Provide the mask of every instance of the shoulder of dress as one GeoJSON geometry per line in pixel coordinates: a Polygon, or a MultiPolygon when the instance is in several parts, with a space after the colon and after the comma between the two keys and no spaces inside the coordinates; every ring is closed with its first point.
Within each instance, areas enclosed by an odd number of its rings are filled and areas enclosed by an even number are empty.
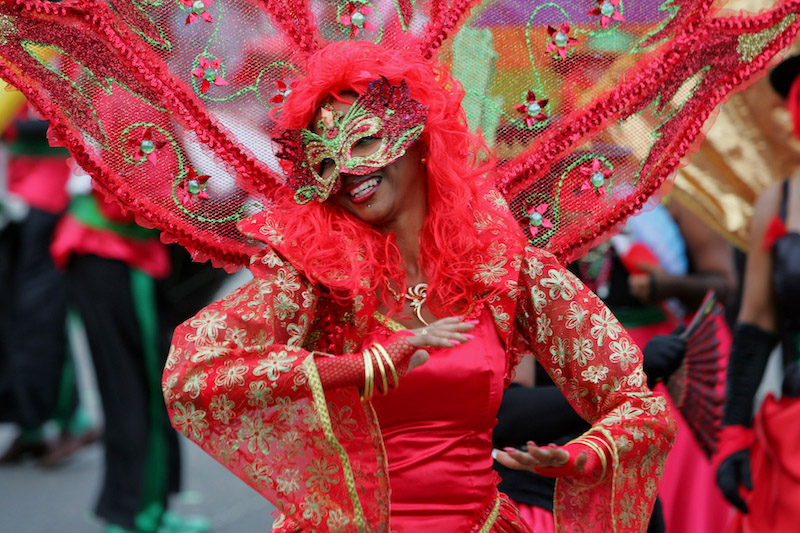
{"type": "Polygon", "coordinates": [[[566,265],[560,262],[554,254],[544,249],[528,244],[522,252],[523,257],[522,264],[522,270],[521,274],[536,278],[542,271],[545,267],[551,268],[566,269],[566,265]]]}
{"type": "Polygon", "coordinates": [[[290,277],[296,282],[305,285],[312,285],[303,272],[298,268],[278,251],[272,248],[267,248],[259,253],[252,256],[251,255],[249,269],[253,274],[255,278],[266,280],[270,280],[280,276],[283,278],[290,277]]]}

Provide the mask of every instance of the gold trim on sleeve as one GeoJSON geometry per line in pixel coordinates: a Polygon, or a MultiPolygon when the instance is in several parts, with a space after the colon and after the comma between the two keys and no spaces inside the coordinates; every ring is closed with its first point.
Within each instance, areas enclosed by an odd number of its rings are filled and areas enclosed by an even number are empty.
{"type": "Polygon", "coordinates": [[[376,311],[372,314],[373,318],[393,332],[405,331],[407,328],[401,324],[379,312],[380,311],[376,311]]]}
{"type": "Polygon", "coordinates": [[[502,503],[502,498],[499,493],[498,493],[493,507],[489,515],[479,531],[479,533],[489,533],[493,527],[499,515],[499,511],[502,503]]]}
{"type": "Polygon", "coordinates": [[[353,505],[353,519],[359,533],[366,533],[367,529],[364,513],[357,491],[351,463],[346,451],[334,434],[324,392],[314,359],[314,351],[303,361],[303,365],[306,370],[316,412],[327,442],[336,453],[341,461],[346,486],[353,505]]]}
{"type": "MultiPolygon", "coordinates": [[[[611,473],[611,493],[609,503],[610,507],[609,511],[613,514],[616,502],[617,470],[619,466],[619,459],[617,447],[612,435],[609,431],[602,427],[593,427],[581,436],[586,437],[592,437],[596,439],[601,440],[607,445],[612,463],[610,471],[611,473]],[[599,433],[600,435],[594,434],[599,433]]],[[[555,492],[557,496],[561,490],[561,484],[581,490],[586,490],[588,487],[570,484],[565,478],[557,477],[556,482],[555,492]]],[[[556,531],[561,531],[561,522],[560,518],[561,510],[557,504],[554,508],[554,521],[556,531]]],[[[612,533],[617,533],[616,519],[612,518],[612,533]]]]}

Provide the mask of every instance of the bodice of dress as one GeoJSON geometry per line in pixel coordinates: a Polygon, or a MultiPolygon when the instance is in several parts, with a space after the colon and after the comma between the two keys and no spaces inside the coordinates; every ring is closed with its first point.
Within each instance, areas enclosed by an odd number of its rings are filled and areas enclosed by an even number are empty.
{"type": "Polygon", "coordinates": [[[469,531],[493,502],[498,479],[492,468],[491,437],[502,395],[506,356],[490,313],[484,309],[473,332],[474,338],[465,343],[449,349],[433,350],[427,363],[413,370],[401,380],[400,386],[385,396],[378,396],[373,401],[387,453],[391,495],[391,531],[396,532],[412,532],[429,531],[452,532],[469,531]]]}

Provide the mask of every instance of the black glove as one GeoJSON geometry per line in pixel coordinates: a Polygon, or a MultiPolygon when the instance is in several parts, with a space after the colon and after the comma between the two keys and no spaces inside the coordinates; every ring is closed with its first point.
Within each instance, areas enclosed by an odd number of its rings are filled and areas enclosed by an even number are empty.
{"type": "Polygon", "coordinates": [[[648,380],[648,385],[652,387],[657,382],[668,378],[680,365],[686,353],[686,340],[679,335],[686,329],[680,324],[671,334],[653,336],[643,349],[643,367],[648,380]]]}
{"type": "Polygon", "coordinates": [[[740,323],[735,326],[728,368],[725,410],[723,418],[723,425],[739,425],[750,428],[753,412],[753,399],[760,383],[770,354],[778,340],[775,335],[753,325],[740,323]]]}
{"type": "Polygon", "coordinates": [[[750,457],[748,448],[733,453],[723,460],[717,470],[716,477],[717,484],[726,499],[735,507],[743,513],[748,513],[748,509],[746,504],[739,493],[739,487],[743,486],[748,490],[752,490],[752,482],[750,464],[750,457]]]}
{"type": "MultiPolygon", "coordinates": [[[[733,341],[728,368],[725,410],[723,418],[723,426],[742,426],[748,429],[751,425],[753,410],[753,399],[760,383],[770,354],[777,342],[777,337],[773,334],[753,325],[740,323],[734,329],[733,341]]],[[[747,513],[748,509],[739,492],[740,485],[752,491],[749,450],[741,449],[730,454],[722,460],[717,470],[717,484],[727,500],[742,512],[747,513]]]]}

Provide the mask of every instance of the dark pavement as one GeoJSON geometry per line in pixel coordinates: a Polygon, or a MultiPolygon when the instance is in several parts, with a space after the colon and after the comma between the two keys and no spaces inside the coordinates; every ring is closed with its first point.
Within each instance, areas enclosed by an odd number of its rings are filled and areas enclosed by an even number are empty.
{"type": "MultiPolygon", "coordinates": [[[[62,466],[51,469],[42,469],[30,462],[19,465],[0,467],[0,533],[101,533],[104,529],[91,512],[101,479],[102,457],[102,445],[95,444],[82,450],[73,458],[62,466]]],[[[183,439],[184,463],[184,491],[174,499],[172,509],[186,515],[203,515],[211,520],[213,532],[264,533],[269,531],[272,521],[271,512],[275,509],[269,503],[189,441],[183,439]]],[[[12,426],[2,425],[0,429],[0,448],[4,449],[14,436],[12,426]]]]}
{"type": "MultiPolygon", "coordinates": [[[[102,533],[104,525],[94,517],[92,511],[101,481],[103,452],[101,443],[83,449],[61,466],[45,470],[31,462],[10,466],[0,466],[0,533],[102,533]]],[[[171,503],[171,509],[185,515],[201,515],[210,519],[213,533],[267,533],[271,527],[273,506],[189,441],[181,437],[183,456],[183,490],[171,503]]],[[[81,331],[71,327],[73,350],[77,355],[78,379],[82,404],[93,420],[100,422],[101,418],[99,400],[85,340],[81,331]]],[[[0,454],[4,451],[17,434],[13,425],[0,424],[0,454]]],[[[221,296],[247,280],[250,274],[244,272],[231,277],[220,292],[221,296]]]]}

